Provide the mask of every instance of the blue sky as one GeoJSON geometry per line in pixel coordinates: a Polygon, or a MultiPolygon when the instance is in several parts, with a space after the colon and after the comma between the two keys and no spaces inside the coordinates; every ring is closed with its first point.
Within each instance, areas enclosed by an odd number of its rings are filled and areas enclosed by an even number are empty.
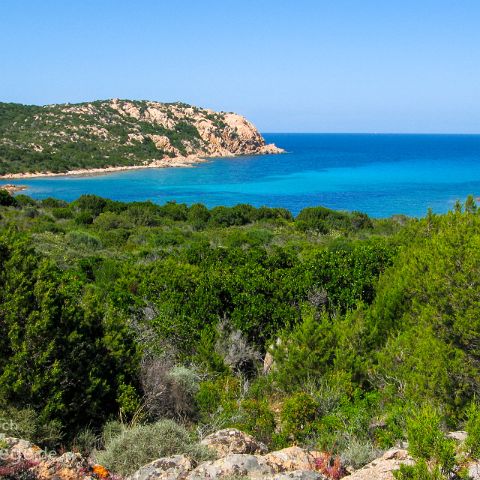
{"type": "Polygon", "coordinates": [[[480,132],[480,1],[366,0],[236,0],[0,0],[0,100],[36,104],[82,101],[115,97],[185,102],[246,115],[264,132],[480,132]]]}

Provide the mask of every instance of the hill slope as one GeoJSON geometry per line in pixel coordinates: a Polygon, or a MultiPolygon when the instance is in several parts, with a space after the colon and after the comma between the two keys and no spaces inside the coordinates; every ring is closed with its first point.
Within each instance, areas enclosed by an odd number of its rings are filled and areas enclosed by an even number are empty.
{"type": "Polygon", "coordinates": [[[217,112],[180,103],[169,104],[147,101],[134,101],[114,99],[87,103],[38,106],[0,103],[0,175],[46,172],[59,173],[85,169],[134,166],[159,166],[178,165],[171,159],[188,159],[186,163],[193,163],[203,157],[279,153],[283,151],[273,145],[268,145],[255,127],[243,117],[233,113],[217,112]]]}

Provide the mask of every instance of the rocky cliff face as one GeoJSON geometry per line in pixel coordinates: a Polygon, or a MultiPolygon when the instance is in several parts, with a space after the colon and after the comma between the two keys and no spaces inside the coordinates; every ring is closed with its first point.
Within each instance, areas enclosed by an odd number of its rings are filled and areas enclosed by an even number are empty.
{"type": "Polygon", "coordinates": [[[169,104],[149,101],[134,101],[114,99],[80,104],[49,105],[42,107],[0,103],[0,174],[28,172],[63,172],[78,169],[122,166],[147,165],[166,159],[181,157],[222,157],[227,156],[278,153],[284,151],[274,145],[268,145],[253,124],[240,115],[233,113],[217,112],[180,103],[169,104]]]}
{"type": "MultiPolygon", "coordinates": [[[[208,109],[204,109],[183,104],[164,104],[156,102],[145,102],[141,106],[136,102],[125,101],[114,99],[108,105],[122,116],[154,125],[158,125],[168,130],[176,131],[179,124],[186,123],[192,126],[198,133],[198,140],[184,141],[185,153],[189,154],[215,156],[213,157],[273,153],[280,153],[284,151],[272,144],[268,145],[253,124],[242,116],[234,113],[218,113],[208,109]]],[[[158,149],[177,155],[182,153],[174,146],[167,135],[146,134],[146,137],[152,139],[158,149]]],[[[145,138],[140,128],[135,128],[130,134],[131,140],[140,140],[145,138]]]]}

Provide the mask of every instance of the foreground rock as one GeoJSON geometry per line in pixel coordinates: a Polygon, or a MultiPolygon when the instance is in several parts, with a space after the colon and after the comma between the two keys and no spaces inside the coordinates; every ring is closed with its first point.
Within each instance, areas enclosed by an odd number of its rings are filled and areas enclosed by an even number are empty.
{"type": "Polygon", "coordinates": [[[469,465],[468,466],[468,474],[470,479],[473,480],[480,480],[480,462],[475,462],[469,465]]]}
{"type": "Polygon", "coordinates": [[[131,476],[130,475],[129,480],[171,480],[184,479],[190,471],[194,469],[194,464],[189,458],[184,455],[177,455],[169,457],[156,460],[141,468],[131,476]]]}
{"type": "Polygon", "coordinates": [[[264,456],[264,458],[269,465],[271,465],[275,472],[293,471],[300,470],[315,470],[317,466],[316,460],[322,455],[318,452],[309,452],[297,446],[293,446],[281,450],[272,452],[264,456]]]}
{"type": "MultiPolygon", "coordinates": [[[[95,474],[95,468],[88,463],[88,461],[79,454],[69,452],[59,456],[53,451],[43,450],[39,447],[27,441],[10,437],[0,439],[8,446],[2,450],[0,472],[0,477],[15,478],[33,478],[37,480],[96,480],[101,477],[95,474]]],[[[102,466],[99,471],[106,474],[104,478],[108,478],[108,473],[102,466]]]]}
{"type": "Polygon", "coordinates": [[[229,454],[265,454],[268,450],[266,446],[249,435],[236,429],[231,428],[218,431],[204,438],[200,443],[214,451],[217,455],[219,457],[225,456],[229,454]]]}
{"type": "Polygon", "coordinates": [[[203,480],[218,479],[233,476],[244,476],[253,479],[260,479],[274,473],[272,467],[260,456],[245,454],[230,454],[225,457],[215,461],[204,462],[191,472],[186,478],[188,480],[203,480]]]}
{"type": "Polygon", "coordinates": [[[401,464],[413,464],[412,460],[409,456],[407,451],[402,449],[392,449],[388,451],[381,457],[368,464],[348,477],[349,480],[394,480],[393,472],[399,469],[401,464]]]}
{"type": "MultiPolygon", "coordinates": [[[[185,455],[176,455],[158,459],[142,467],[126,480],[209,480],[239,478],[255,480],[329,480],[342,478],[348,474],[326,453],[310,451],[294,446],[277,451],[266,453],[266,446],[249,435],[235,429],[225,429],[217,432],[205,438],[202,443],[216,452],[220,458],[198,464],[185,455]]],[[[2,452],[0,464],[0,476],[11,478],[26,478],[38,480],[122,480],[112,475],[101,465],[92,465],[78,453],[66,453],[60,456],[52,452],[48,452],[29,442],[13,438],[5,438],[1,440],[6,447],[2,452]]],[[[403,464],[413,464],[405,449],[392,449],[379,458],[348,476],[348,480],[393,480],[393,472],[403,464]]],[[[478,464],[472,464],[470,470],[472,477],[478,479],[478,464]]]]}
{"type": "MultiPolygon", "coordinates": [[[[304,480],[327,480],[327,477],[316,470],[317,466],[316,459],[321,455],[317,452],[310,452],[298,447],[291,447],[263,455],[245,453],[229,453],[216,460],[204,462],[195,467],[189,459],[181,455],[160,459],[140,469],[128,479],[133,480],[211,480],[235,477],[243,477],[254,480],[258,479],[281,480],[293,479],[304,480]]],[[[264,450],[264,444],[248,443],[251,437],[238,431],[230,430],[218,432],[210,437],[206,443],[215,445],[223,451],[234,450],[264,450]]]]}

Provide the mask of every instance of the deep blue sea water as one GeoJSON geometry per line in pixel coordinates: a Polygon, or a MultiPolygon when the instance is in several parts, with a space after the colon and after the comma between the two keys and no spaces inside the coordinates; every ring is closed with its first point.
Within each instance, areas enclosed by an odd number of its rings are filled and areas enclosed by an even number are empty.
{"type": "Polygon", "coordinates": [[[463,199],[469,194],[480,197],[480,135],[375,135],[353,134],[265,134],[266,140],[288,150],[287,154],[216,159],[192,168],[147,169],[113,173],[99,176],[81,177],[77,176],[30,179],[15,182],[29,187],[26,194],[38,199],[52,196],[70,201],[87,192],[122,201],[151,200],[158,203],[173,200],[190,204],[200,202],[210,206],[249,203],[256,206],[263,205],[288,208],[295,214],[307,206],[321,205],[335,209],[363,211],[375,217],[386,217],[396,213],[422,217],[429,207],[440,213],[451,209],[456,199],[463,199]]]}

